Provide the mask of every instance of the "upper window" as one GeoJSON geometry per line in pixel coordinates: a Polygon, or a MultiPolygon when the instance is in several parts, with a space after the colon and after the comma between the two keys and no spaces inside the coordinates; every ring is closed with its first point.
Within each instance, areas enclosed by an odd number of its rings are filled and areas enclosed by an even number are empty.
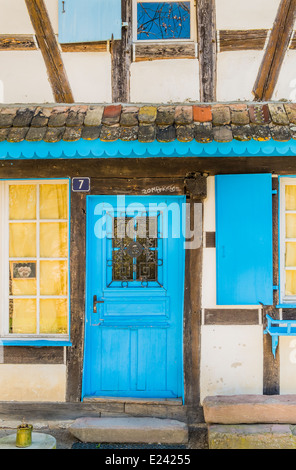
{"type": "Polygon", "coordinates": [[[139,41],[159,41],[168,40],[172,41],[177,40],[190,40],[192,37],[192,14],[191,10],[192,6],[192,1],[163,1],[161,2],[154,0],[147,2],[136,0],[135,4],[134,17],[138,20],[133,22],[136,24],[136,34],[134,34],[135,39],[139,41]]]}
{"type": "Polygon", "coordinates": [[[36,181],[18,180],[2,182],[2,212],[1,221],[3,238],[2,243],[2,256],[1,271],[2,281],[1,286],[2,314],[1,337],[14,339],[28,337],[62,338],[68,335],[69,285],[68,274],[69,252],[68,248],[69,214],[68,202],[69,198],[68,181],[62,180],[50,181],[40,180],[36,181]]]}
{"type": "Polygon", "coordinates": [[[282,303],[296,303],[296,179],[291,177],[281,177],[280,180],[280,294],[282,303]]]}

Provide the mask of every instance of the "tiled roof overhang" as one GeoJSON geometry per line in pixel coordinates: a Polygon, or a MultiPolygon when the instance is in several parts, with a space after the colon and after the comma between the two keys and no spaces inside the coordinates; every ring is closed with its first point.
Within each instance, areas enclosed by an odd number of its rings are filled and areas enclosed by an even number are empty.
{"type": "Polygon", "coordinates": [[[22,107],[10,106],[0,109],[0,159],[43,158],[127,157],[194,156],[208,157],[213,156],[267,156],[296,155],[296,104],[290,103],[246,104],[236,103],[228,104],[198,105],[170,105],[154,106],[110,105],[38,106],[22,107]]]}

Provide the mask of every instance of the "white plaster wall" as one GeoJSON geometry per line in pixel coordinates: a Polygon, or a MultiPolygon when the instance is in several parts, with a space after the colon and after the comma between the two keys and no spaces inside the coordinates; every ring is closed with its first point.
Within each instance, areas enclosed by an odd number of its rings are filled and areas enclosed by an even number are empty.
{"type": "Polygon", "coordinates": [[[277,354],[280,354],[280,394],[296,394],[296,337],[286,337],[282,336],[279,340],[279,345],[277,350],[277,354]]]}
{"type": "MultiPolygon", "coordinates": [[[[1,13],[0,18],[0,34],[34,34],[34,29],[31,22],[26,5],[25,0],[0,0],[0,9],[1,13]]],[[[55,33],[58,33],[58,0],[45,0],[45,4],[55,33]]]]}
{"type": "Polygon", "coordinates": [[[112,101],[111,80],[111,57],[110,53],[80,53],[71,52],[67,53],[63,53],[62,58],[74,97],[75,102],[88,103],[109,103],[112,101]]]}
{"type": "Polygon", "coordinates": [[[263,332],[261,326],[219,326],[202,326],[201,333],[201,404],[206,396],[221,395],[250,394],[263,394],[263,332]]]}
{"type": "Polygon", "coordinates": [[[131,66],[131,101],[141,103],[163,103],[176,102],[199,101],[199,73],[198,60],[190,59],[179,59],[177,60],[157,60],[145,62],[134,62],[131,66]]]}
{"type": "Polygon", "coordinates": [[[296,50],[288,50],[285,56],[282,66],[278,81],[272,99],[277,100],[287,99],[296,102],[296,69],[295,65],[296,61],[296,50]]]}
{"type": "MultiPolygon", "coordinates": [[[[0,34],[34,34],[34,30],[30,20],[25,1],[23,0],[0,0],[0,34]]],[[[57,1],[55,0],[46,0],[49,1],[57,1]]]]}
{"type": "Polygon", "coordinates": [[[54,101],[51,87],[48,80],[47,71],[40,51],[30,51],[23,52],[19,51],[7,52],[0,52],[0,102],[5,103],[42,103],[54,101]],[[2,97],[1,95],[2,88],[2,97]]]}
{"type": "Polygon", "coordinates": [[[216,230],[215,225],[215,177],[210,175],[207,179],[207,197],[204,201],[204,232],[212,232],[216,230]]]}
{"type": "Polygon", "coordinates": [[[281,0],[216,0],[217,29],[270,29],[272,26],[281,0]]]}
{"type": "Polygon", "coordinates": [[[244,101],[251,101],[255,98],[252,92],[254,86],[264,53],[264,51],[236,51],[232,52],[222,52],[218,54],[217,59],[217,101],[235,101],[239,100],[244,101]]]}
{"type": "Polygon", "coordinates": [[[0,401],[41,402],[64,402],[66,390],[66,365],[41,365],[15,364],[11,365],[5,364],[0,364],[0,401]]]}

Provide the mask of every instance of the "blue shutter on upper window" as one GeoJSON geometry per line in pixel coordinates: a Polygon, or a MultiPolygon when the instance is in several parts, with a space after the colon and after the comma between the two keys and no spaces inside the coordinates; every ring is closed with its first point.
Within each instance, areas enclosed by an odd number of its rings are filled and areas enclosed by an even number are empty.
{"type": "Polygon", "coordinates": [[[249,174],[247,175],[222,175],[216,176],[216,249],[217,271],[217,305],[273,305],[273,258],[272,235],[272,178],[270,174],[249,174]]]}
{"type": "Polygon", "coordinates": [[[121,15],[121,0],[59,0],[59,43],[78,43],[102,41],[113,39],[121,39],[122,18],[121,15]]]}

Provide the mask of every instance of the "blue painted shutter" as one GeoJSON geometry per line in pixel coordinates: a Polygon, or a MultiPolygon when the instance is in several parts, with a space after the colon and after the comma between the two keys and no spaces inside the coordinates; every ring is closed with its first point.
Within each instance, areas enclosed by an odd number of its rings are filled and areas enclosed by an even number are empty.
{"type": "Polygon", "coordinates": [[[59,0],[59,43],[69,43],[92,42],[110,40],[113,36],[113,39],[121,39],[121,29],[122,25],[121,12],[121,0],[59,0]]]}
{"type": "Polygon", "coordinates": [[[272,178],[270,174],[253,174],[249,175],[222,175],[216,176],[216,237],[217,277],[217,305],[225,305],[273,305],[273,299],[272,212],[272,178]]]}

